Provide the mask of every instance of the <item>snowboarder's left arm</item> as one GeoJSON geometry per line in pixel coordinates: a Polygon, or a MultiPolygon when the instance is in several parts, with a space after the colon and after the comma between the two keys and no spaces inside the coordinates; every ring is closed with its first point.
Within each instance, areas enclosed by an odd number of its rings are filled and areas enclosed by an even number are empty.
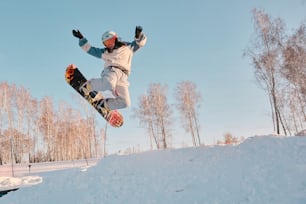
{"type": "Polygon", "coordinates": [[[147,39],[146,35],[142,32],[142,27],[140,26],[136,26],[135,31],[135,40],[133,41],[129,44],[133,51],[134,52],[136,52],[139,48],[143,47],[146,43],[147,39]]]}

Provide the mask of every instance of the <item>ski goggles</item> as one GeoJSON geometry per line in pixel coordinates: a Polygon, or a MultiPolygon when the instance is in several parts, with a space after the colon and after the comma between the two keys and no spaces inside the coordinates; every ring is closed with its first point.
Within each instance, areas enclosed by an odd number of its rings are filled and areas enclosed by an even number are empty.
{"type": "Polygon", "coordinates": [[[116,39],[116,36],[113,37],[104,41],[103,42],[104,46],[108,48],[112,48],[110,49],[114,48],[116,39]]]}

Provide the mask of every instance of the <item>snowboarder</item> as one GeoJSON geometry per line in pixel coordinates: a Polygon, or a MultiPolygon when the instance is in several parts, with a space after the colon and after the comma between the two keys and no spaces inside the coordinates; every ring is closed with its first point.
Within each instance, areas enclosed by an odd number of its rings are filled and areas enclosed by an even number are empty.
{"type": "Polygon", "coordinates": [[[112,110],[120,109],[128,107],[130,105],[129,84],[128,77],[131,71],[131,64],[133,53],[145,45],[147,39],[145,35],[142,31],[142,26],[136,26],[135,33],[135,39],[131,42],[122,42],[114,31],[106,31],[102,36],[102,42],[105,47],[103,48],[99,48],[91,46],[87,39],[83,36],[79,30],[72,30],[73,36],[79,39],[79,46],[86,52],[91,55],[104,60],[104,68],[101,74],[101,78],[94,78],[87,81],[81,88],[85,95],[87,95],[92,98],[92,102],[96,102],[99,106],[108,108],[112,110]]]}

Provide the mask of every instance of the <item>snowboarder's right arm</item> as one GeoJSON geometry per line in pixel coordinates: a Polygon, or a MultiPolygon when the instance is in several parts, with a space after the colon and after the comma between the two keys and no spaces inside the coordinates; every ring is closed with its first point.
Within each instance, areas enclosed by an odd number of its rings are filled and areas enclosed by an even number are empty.
{"type": "Polygon", "coordinates": [[[106,51],[105,50],[103,47],[102,49],[100,48],[92,47],[86,38],[85,39],[79,30],[73,30],[72,32],[74,37],[78,38],[79,40],[79,45],[84,51],[93,56],[98,58],[102,58],[102,54],[106,51]]]}

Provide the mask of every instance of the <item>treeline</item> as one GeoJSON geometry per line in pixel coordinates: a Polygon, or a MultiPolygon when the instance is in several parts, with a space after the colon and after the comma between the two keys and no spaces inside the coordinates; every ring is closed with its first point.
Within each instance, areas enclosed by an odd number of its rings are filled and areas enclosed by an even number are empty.
{"type": "Polygon", "coordinates": [[[272,112],[272,120],[274,125],[274,129],[277,134],[293,135],[306,128],[306,27],[305,22],[300,24],[300,26],[291,33],[286,32],[285,22],[280,18],[273,18],[262,10],[253,9],[253,15],[255,36],[250,44],[247,48],[244,54],[250,58],[254,68],[255,76],[259,84],[266,92],[269,98],[272,112]]]}
{"type": "MultiPolygon", "coordinates": [[[[97,126],[95,118],[97,112],[89,106],[85,100],[78,96],[77,97],[82,110],[85,110],[85,114],[63,102],[56,105],[50,97],[44,97],[41,101],[32,97],[29,91],[22,86],[11,85],[6,82],[1,82],[0,88],[0,165],[10,162],[12,157],[15,163],[22,163],[26,162],[30,163],[51,161],[74,160],[103,156],[107,153],[105,151],[106,129],[97,130],[97,126]]],[[[174,120],[173,115],[173,107],[168,104],[168,100],[167,86],[159,84],[151,84],[147,93],[143,94],[139,99],[139,106],[134,109],[135,117],[138,117],[141,123],[148,131],[151,143],[151,148],[163,149],[168,148],[171,143],[171,125],[174,120]]],[[[198,119],[201,96],[195,84],[189,81],[178,83],[175,93],[177,101],[176,106],[181,116],[181,121],[183,126],[187,133],[190,133],[194,146],[201,144],[198,119]]]]}
{"type": "Polygon", "coordinates": [[[49,161],[72,160],[96,157],[101,155],[101,146],[103,142],[103,134],[99,135],[100,130],[96,130],[96,124],[93,113],[89,111],[85,116],[69,105],[65,103],[59,103],[56,108],[52,98],[46,97],[41,100],[34,99],[28,90],[21,86],[11,85],[4,81],[0,85],[0,165],[11,161],[12,156],[16,163],[27,162],[40,162],[49,161]]]}

